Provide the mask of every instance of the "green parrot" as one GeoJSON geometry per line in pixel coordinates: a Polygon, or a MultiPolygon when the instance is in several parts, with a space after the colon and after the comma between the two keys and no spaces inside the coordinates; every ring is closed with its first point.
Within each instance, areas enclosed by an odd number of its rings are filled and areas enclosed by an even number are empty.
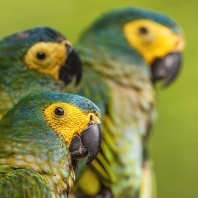
{"type": "Polygon", "coordinates": [[[7,197],[18,198],[34,198],[67,197],[67,195],[73,185],[75,178],[75,170],[79,159],[88,156],[87,165],[94,159],[99,149],[101,141],[100,118],[100,112],[97,106],[84,97],[71,94],[48,92],[38,92],[30,94],[24,98],[5,114],[0,121],[0,197],[9,198],[7,197]]]}
{"type": "Polygon", "coordinates": [[[23,97],[30,93],[41,91],[47,91],[62,92],[67,84],[75,77],[77,85],[80,80],[82,71],[81,63],[78,55],[72,47],[70,42],[62,35],[54,29],[49,27],[37,27],[24,31],[15,33],[0,40],[0,119],[4,113],[19,101],[23,97]]]}
{"type": "Polygon", "coordinates": [[[184,42],[182,30],[173,19],[163,14],[137,8],[126,7],[128,8],[116,9],[108,12],[99,18],[81,34],[78,42],[74,45],[76,50],[80,56],[83,66],[83,78],[77,90],[73,87],[70,90],[90,99],[100,108],[102,119],[102,128],[103,134],[101,148],[95,160],[85,169],[79,167],[79,179],[75,184],[75,188],[77,197],[89,197],[138,198],[149,198],[154,197],[154,185],[152,176],[152,167],[147,153],[147,142],[151,126],[156,118],[156,91],[153,83],[159,80],[164,80],[164,86],[169,85],[177,75],[180,68],[182,58],[181,53],[184,48],[184,42]]]}

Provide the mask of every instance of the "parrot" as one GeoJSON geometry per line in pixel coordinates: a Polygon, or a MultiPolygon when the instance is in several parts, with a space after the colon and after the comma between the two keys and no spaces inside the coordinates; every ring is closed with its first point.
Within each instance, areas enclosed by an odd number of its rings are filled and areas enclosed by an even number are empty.
{"type": "Polygon", "coordinates": [[[95,157],[100,148],[101,140],[100,117],[100,111],[96,105],[86,98],[76,95],[67,93],[45,92],[37,92],[29,94],[23,98],[6,113],[4,115],[0,121],[0,197],[25,198],[47,198],[64,197],[66,198],[75,180],[75,172],[79,160],[84,157],[88,156],[87,163],[88,165],[95,157]]]}
{"type": "Polygon", "coordinates": [[[166,87],[171,84],[180,71],[182,60],[182,53],[185,44],[182,28],[170,17],[161,13],[140,8],[130,7],[124,7],[111,10],[105,13],[97,19],[80,35],[78,40],[74,45],[75,49],[79,55],[82,63],[83,73],[82,79],[80,83],[77,87],[68,87],[69,92],[81,95],[93,101],[101,109],[101,127],[103,134],[101,148],[97,156],[89,166],[83,166],[80,161],[78,176],[71,197],[110,198],[152,198],[156,196],[155,191],[155,184],[152,165],[147,148],[149,135],[157,116],[156,103],[156,83],[161,81],[162,87],[166,87]]]}
{"type": "Polygon", "coordinates": [[[47,26],[36,27],[7,36],[0,40],[0,118],[22,98],[30,93],[41,91],[63,92],[65,86],[70,83],[73,78],[76,84],[78,84],[81,78],[82,70],[81,62],[77,53],[72,47],[70,42],[56,30],[47,26]],[[63,70],[63,65],[65,66],[63,70]]]}

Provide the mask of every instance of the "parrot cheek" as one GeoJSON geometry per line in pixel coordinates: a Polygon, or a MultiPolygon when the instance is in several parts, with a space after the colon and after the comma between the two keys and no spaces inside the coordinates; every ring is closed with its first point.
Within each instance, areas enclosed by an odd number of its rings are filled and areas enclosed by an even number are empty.
{"type": "Polygon", "coordinates": [[[87,164],[91,163],[91,162],[96,156],[100,148],[102,136],[101,133],[100,125],[98,124],[95,124],[91,125],[87,128],[79,135],[77,134],[72,140],[69,149],[72,159],[72,161],[78,160],[87,156],[88,156],[86,163],[87,164]]]}
{"type": "Polygon", "coordinates": [[[174,80],[178,73],[179,72],[182,60],[182,56],[180,52],[173,52],[168,54],[161,59],[157,59],[152,65],[151,67],[152,73],[152,80],[155,84],[155,82],[163,79],[164,81],[164,82],[163,86],[165,87],[171,83],[174,80]]]}

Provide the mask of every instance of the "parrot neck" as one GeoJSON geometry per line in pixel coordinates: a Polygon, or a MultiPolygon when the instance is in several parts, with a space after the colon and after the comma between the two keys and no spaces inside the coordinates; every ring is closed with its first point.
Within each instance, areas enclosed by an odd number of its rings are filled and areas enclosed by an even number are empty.
{"type": "Polygon", "coordinates": [[[45,179],[53,193],[56,195],[55,197],[61,196],[69,192],[72,186],[75,179],[75,173],[73,168],[72,163],[68,149],[63,139],[59,137],[56,133],[48,128],[38,121],[38,123],[32,122],[35,115],[32,115],[32,119],[28,118],[26,119],[21,119],[17,116],[13,116],[13,119],[8,120],[6,116],[1,119],[0,126],[0,152],[0,161],[0,165],[6,165],[11,167],[17,169],[25,168],[30,169],[38,173],[45,179]],[[32,126],[37,129],[36,131],[31,129],[31,125],[32,126]],[[46,134],[44,139],[40,134],[44,134],[42,133],[46,134]],[[22,124],[22,120],[27,124],[25,126],[23,122],[22,124]],[[24,131],[28,131],[27,135],[24,131]]]}
{"type": "Polygon", "coordinates": [[[31,70],[28,69],[22,65],[18,63],[15,64],[8,67],[7,65],[0,65],[0,91],[2,91],[0,103],[0,119],[6,111],[15,104],[23,97],[30,93],[41,91],[49,91],[60,92],[63,86],[62,82],[56,81],[50,76],[48,75],[44,75],[38,72],[31,70]],[[21,75],[21,78],[17,77],[21,75]],[[49,85],[47,86],[44,85],[49,85]]]}
{"type": "Polygon", "coordinates": [[[142,179],[143,173],[143,160],[144,144],[143,139],[145,138],[148,131],[148,126],[154,121],[156,117],[155,107],[155,91],[152,86],[152,85],[145,81],[144,86],[143,85],[141,90],[130,87],[123,86],[110,79],[105,79],[111,91],[110,94],[111,108],[108,108],[108,115],[105,116],[104,121],[102,126],[103,134],[103,140],[107,141],[111,140],[112,143],[106,144],[104,148],[102,144],[101,152],[104,156],[104,158],[111,162],[108,167],[106,163],[103,164],[103,161],[100,161],[104,167],[105,167],[109,174],[111,183],[111,189],[115,197],[135,197],[135,193],[137,193],[140,187],[142,179]],[[113,158],[114,159],[109,158],[109,152],[113,158]],[[122,187],[119,185],[122,184],[122,187]]]}
{"type": "Polygon", "coordinates": [[[109,53],[106,49],[98,47],[97,49],[93,48],[83,48],[85,49],[79,48],[78,53],[81,54],[81,59],[83,63],[84,66],[101,74],[103,77],[111,79],[119,84],[123,86],[128,86],[133,87],[137,89],[143,89],[144,83],[145,81],[149,81],[150,84],[150,77],[151,75],[149,66],[145,63],[143,59],[139,54],[134,51],[130,51],[126,50],[126,52],[120,51],[119,50],[114,53],[113,52],[109,53]]]}
{"type": "MultiPolygon", "coordinates": [[[[0,157],[0,166],[4,166],[16,169],[27,168],[25,169],[30,169],[40,174],[46,181],[52,192],[55,196],[56,197],[58,197],[62,195],[68,194],[72,187],[75,179],[75,173],[72,166],[70,164],[68,167],[68,163],[66,160],[62,160],[61,164],[59,164],[55,161],[49,159],[46,161],[44,161],[40,158],[33,156],[33,155],[18,153],[19,154],[14,154],[9,157],[0,157]],[[59,167],[64,167],[64,169],[59,167]]],[[[10,146],[5,147],[8,149],[9,147],[10,146]]],[[[70,156],[64,156],[68,158],[70,156]]]]}

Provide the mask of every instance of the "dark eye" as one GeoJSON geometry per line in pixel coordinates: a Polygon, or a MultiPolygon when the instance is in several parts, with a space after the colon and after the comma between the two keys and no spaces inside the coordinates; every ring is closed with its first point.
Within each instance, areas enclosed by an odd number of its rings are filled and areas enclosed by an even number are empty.
{"type": "Polygon", "coordinates": [[[55,114],[55,115],[59,116],[63,116],[64,114],[64,109],[61,107],[57,107],[54,112],[55,114]]]}
{"type": "Polygon", "coordinates": [[[147,34],[148,33],[148,29],[145,27],[140,27],[139,29],[139,33],[142,34],[147,34]]]}
{"type": "Polygon", "coordinates": [[[41,60],[45,59],[46,56],[44,52],[41,51],[37,53],[37,58],[41,60]]]}

